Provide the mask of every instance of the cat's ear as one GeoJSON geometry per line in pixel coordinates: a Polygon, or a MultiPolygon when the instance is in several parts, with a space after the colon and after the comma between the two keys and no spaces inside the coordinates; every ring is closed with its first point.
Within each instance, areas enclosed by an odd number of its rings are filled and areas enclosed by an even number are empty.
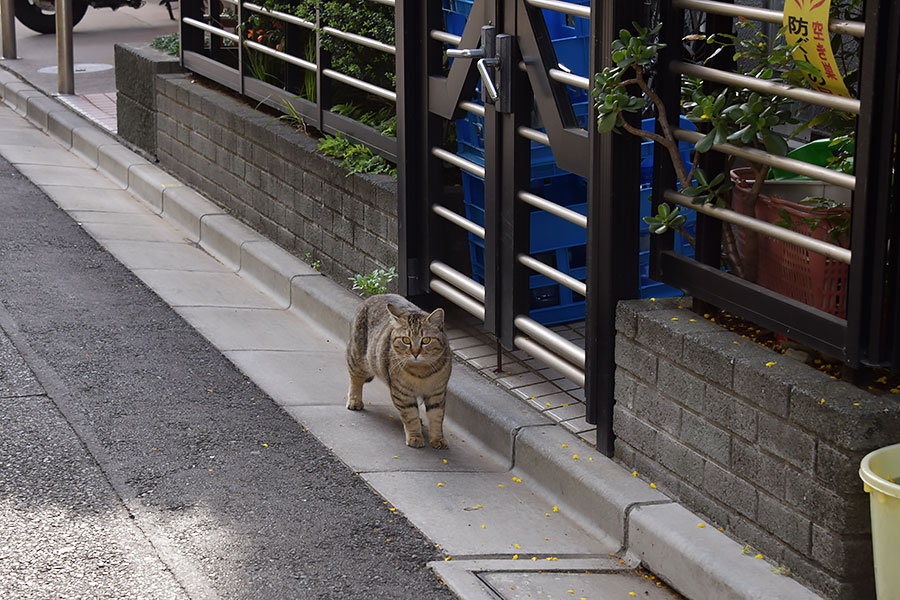
{"type": "Polygon", "coordinates": [[[438,308],[431,313],[426,319],[428,323],[434,326],[439,328],[443,328],[445,317],[444,308],[438,308]]]}
{"type": "Polygon", "coordinates": [[[387,305],[387,309],[393,320],[396,325],[401,325],[405,319],[406,313],[394,305],[389,303],[387,305]]]}

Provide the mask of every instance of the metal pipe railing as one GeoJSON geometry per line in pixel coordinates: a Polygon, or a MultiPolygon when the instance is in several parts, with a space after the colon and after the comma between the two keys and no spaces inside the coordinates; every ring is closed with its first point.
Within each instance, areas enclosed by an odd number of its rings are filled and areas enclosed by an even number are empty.
{"type": "MultiPolygon", "coordinates": [[[[673,6],[686,10],[694,10],[731,17],[740,17],[779,25],[783,24],[783,12],[774,10],[753,7],[742,4],[729,4],[708,0],[673,0],[673,6]]],[[[856,37],[865,37],[865,23],[861,22],[831,19],[828,24],[829,30],[834,33],[846,34],[856,37]]]]}
{"type": "Polygon", "coordinates": [[[212,26],[192,18],[184,17],[182,19],[183,23],[202,30],[222,38],[230,40],[236,43],[241,43],[241,39],[240,36],[212,26]]]}
{"type": "MultiPolygon", "coordinates": [[[[762,164],[813,178],[848,189],[854,190],[856,186],[856,178],[851,175],[798,160],[776,155],[760,150],[725,143],[713,145],[712,149],[741,158],[748,161],[762,164]]],[[[693,131],[681,129],[675,129],[673,133],[675,138],[679,140],[695,143],[703,138],[703,134],[693,131]]]]}
{"type": "Polygon", "coordinates": [[[284,61],[313,72],[317,72],[318,68],[316,64],[293,56],[253,41],[245,40],[244,45],[249,48],[260,52],[280,59],[284,61]]]}
{"type": "Polygon", "coordinates": [[[323,69],[322,74],[327,77],[355,88],[392,101],[396,101],[396,92],[382,88],[336,71],[329,69],[323,69]]]}
{"type": "Polygon", "coordinates": [[[458,271],[439,261],[435,261],[430,264],[430,271],[476,299],[483,303],[485,299],[485,287],[458,271]]]}
{"type": "Polygon", "coordinates": [[[583,296],[586,296],[586,284],[528,255],[520,253],[517,257],[519,263],[548,278],[570,289],[583,296]]]}
{"type": "Polygon", "coordinates": [[[396,47],[371,38],[347,32],[331,27],[326,26],[322,30],[327,34],[366,47],[378,50],[392,55],[396,55],[396,47]]]}
{"type": "Polygon", "coordinates": [[[584,6],[558,0],[526,0],[528,4],[535,7],[563,13],[587,19],[590,19],[590,6],[584,6]]]}
{"type": "Polygon", "coordinates": [[[713,217],[797,246],[845,264],[850,264],[852,255],[850,250],[791,230],[780,226],[765,222],[732,210],[704,204],[693,204],[693,198],[667,189],[663,195],[665,200],[713,217]]]}
{"type": "Polygon", "coordinates": [[[464,101],[459,104],[460,108],[478,116],[485,116],[485,110],[484,106],[471,101],[464,101]]]}
{"type": "Polygon", "coordinates": [[[485,239],[485,231],[484,227],[480,226],[456,213],[438,204],[434,204],[432,207],[433,212],[454,224],[460,227],[482,239],[485,239]]]}
{"type": "Polygon", "coordinates": [[[585,384],[585,374],[583,370],[579,369],[536,343],[522,336],[515,336],[513,342],[516,347],[526,352],[548,366],[558,371],[571,381],[583,388],[585,384]]]}
{"type": "Polygon", "coordinates": [[[485,317],[485,310],[484,305],[479,303],[456,288],[439,279],[433,278],[429,282],[430,289],[452,302],[467,312],[483,321],[485,317]]]}
{"type": "Polygon", "coordinates": [[[550,79],[580,89],[589,90],[590,82],[588,78],[580,76],[557,69],[550,68],[548,72],[550,79]]]}
{"type": "Polygon", "coordinates": [[[805,88],[788,85],[780,82],[762,79],[688,63],[680,61],[672,61],[669,68],[673,73],[693,77],[699,77],[706,80],[777,96],[788,98],[842,111],[860,114],[860,100],[829,94],[805,88]]]}
{"type": "Polygon", "coordinates": [[[549,136],[545,133],[529,127],[523,126],[517,127],[517,133],[528,140],[536,142],[545,146],[550,146],[549,136]]]}
{"type": "Polygon", "coordinates": [[[394,7],[395,7],[395,0],[370,0],[368,1],[372,2],[389,6],[394,7]]]}
{"type": "Polygon", "coordinates": [[[585,350],[583,349],[527,316],[520,315],[515,318],[514,323],[519,330],[561,356],[573,364],[583,369],[585,365],[585,350]]]}
{"type": "Polygon", "coordinates": [[[530,192],[523,191],[519,191],[517,197],[524,202],[530,205],[552,214],[583,228],[587,228],[587,217],[582,214],[543,198],[530,192]]]}
{"type": "Polygon", "coordinates": [[[436,147],[432,149],[432,154],[438,158],[452,165],[460,168],[483,179],[485,178],[485,171],[484,167],[465,159],[444,149],[436,147]]]}
{"type": "Polygon", "coordinates": [[[264,14],[273,18],[309,29],[315,29],[315,23],[308,21],[294,15],[280,11],[270,10],[262,6],[252,3],[247,3],[245,2],[242,7],[256,13],[264,14]]]}
{"type": "Polygon", "coordinates": [[[444,31],[438,30],[430,30],[430,37],[435,40],[444,43],[451,45],[458,46],[461,41],[461,37],[444,31]]]}

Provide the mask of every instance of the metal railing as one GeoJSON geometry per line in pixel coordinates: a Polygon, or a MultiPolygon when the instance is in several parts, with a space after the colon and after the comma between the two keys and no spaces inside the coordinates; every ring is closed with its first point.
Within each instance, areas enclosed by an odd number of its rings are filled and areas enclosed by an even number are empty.
{"type": "MultiPolygon", "coordinates": [[[[334,101],[333,82],[392,103],[396,102],[396,91],[340,71],[332,66],[332,58],[323,46],[324,39],[328,37],[393,56],[396,52],[396,46],[349,31],[345,31],[324,23],[317,9],[315,22],[284,12],[241,0],[211,0],[209,14],[204,14],[202,0],[183,0],[181,21],[182,61],[185,68],[282,112],[300,116],[305,124],[328,134],[341,133],[354,141],[363,143],[385,158],[397,162],[397,139],[346,116],[331,111],[334,101]],[[285,35],[281,49],[241,35],[250,15],[258,15],[278,24],[285,35]],[[268,56],[283,64],[284,80],[281,85],[254,77],[249,64],[249,51],[268,56]],[[315,98],[303,97],[306,73],[315,75],[315,98]],[[222,16],[224,4],[234,12],[234,23],[222,16]],[[309,60],[307,40],[312,40],[314,60],[309,60]]],[[[394,0],[367,0],[373,4],[394,7],[394,0]]]]}

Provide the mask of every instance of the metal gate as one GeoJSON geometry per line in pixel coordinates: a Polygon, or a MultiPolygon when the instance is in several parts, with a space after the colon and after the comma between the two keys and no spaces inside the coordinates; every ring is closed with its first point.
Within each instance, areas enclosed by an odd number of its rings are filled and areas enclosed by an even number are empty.
{"type": "Polygon", "coordinates": [[[637,296],[638,234],[613,225],[638,221],[640,147],[634,138],[597,135],[589,94],[590,81],[586,75],[608,60],[604,53],[615,31],[640,18],[641,2],[591,2],[587,5],[551,0],[475,0],[460,35],[446,31],[441,1],[397,0],[397,79],[399,156],[405,157],[399,187],[401,293],[413,297],[436,293],[484,321],[484,328],[507,348],[524,350],[586,388],[587,421],[598,425],[598,449],[610,455],[613,449],[611,433],[615,302],[637,296]],[[528,316],[530,300],[529,278],[538,274],[559,285],[567,297],[586,298],[586,341],[584,350],[528,316]],[[534,211],[539,209],[548,228],[557,222],[585,230],[584,270],[564,269],[530,252],[534,211]],[[588,72],[573,74],[558,57],[548,29],[547,16],[590,23],[588,72]],[[558,170],[572,173],[585,188],[577,203],[567,192],[555,201],[541,195],[540,177],[532,172],[531,154],[550,148],[558,170]],[[483,164],[465,157],[446,141],[449,122],[483,119],[483,164]],[[467,215],[446,184],[450,167],[461,169],[464,178],[483,179],[483,223],[474,215],[478,210],[467,197],[467,215]],[[449,250],[464,234],[478,249],[483,245],[483,275],[453,261],[449,250]],[[583,101],[581,116],[572,108],[575,97],[583,101]]]}

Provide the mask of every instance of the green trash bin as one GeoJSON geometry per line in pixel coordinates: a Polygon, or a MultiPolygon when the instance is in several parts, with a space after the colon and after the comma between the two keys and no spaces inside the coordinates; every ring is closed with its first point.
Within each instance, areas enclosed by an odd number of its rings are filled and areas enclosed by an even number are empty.
{"type": "Polygon", "coordinates": [[[861,462],[859,474],[864,483],[864,490],[870,494],[871,519],[876,589],[878,600],[900,600],[900,443],[871,452],[865,456],[861,462]]]}

